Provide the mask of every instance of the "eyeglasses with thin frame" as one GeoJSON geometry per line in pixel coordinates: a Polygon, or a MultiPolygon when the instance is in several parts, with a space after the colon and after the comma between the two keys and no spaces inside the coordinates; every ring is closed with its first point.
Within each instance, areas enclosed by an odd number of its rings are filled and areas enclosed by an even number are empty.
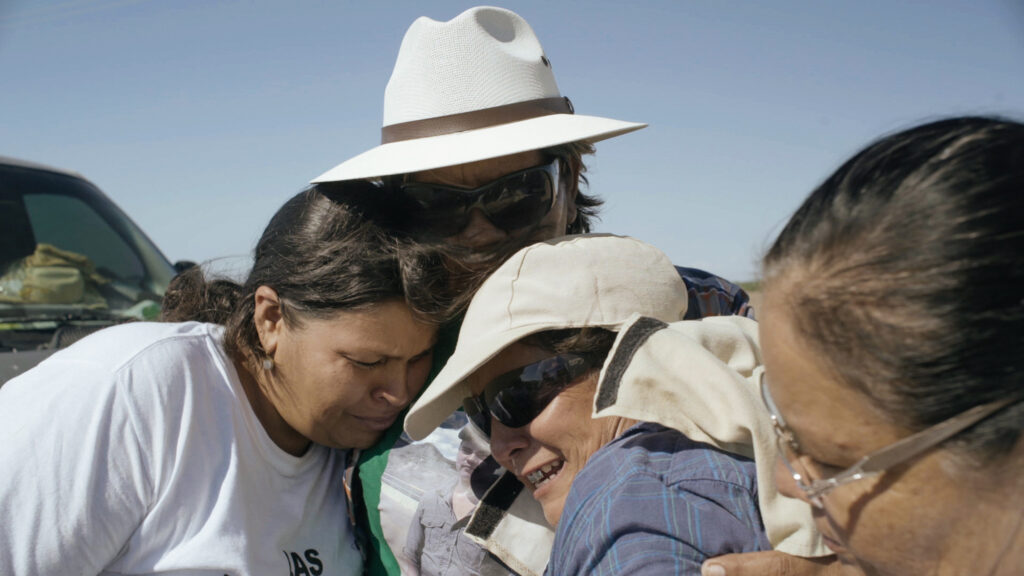
{"type": "Polygon", "coordinates": [[[539,223],[551,210],[557,201],[560,178],[560,160],[556,159],[545,164],[507,174],[481,186],[471,189],[424,182],[408,182],[398,185],[395,191],[396,211],[400,216],[399,226],[413,237],[438,239],[458,235],[468,224],[471,211],[477,207],[497,227],[507,232],[522,229],[539,223]]]}
{"type": "Polygon", "coordinates": [[[1020,399],[1014,397],[976,406],[948,419],[877,450],[865,456],[852,466],[828,477],[823,477],[801,452],[795,436],[786,424],[771,396],[763,370],[760,376],[760,389],[763,400],[770,414],[783,462],[798,486],[815,507],[824,508],[823,497],[839,486],[878,475],[898,464],[904,463],[1020,399]]]}

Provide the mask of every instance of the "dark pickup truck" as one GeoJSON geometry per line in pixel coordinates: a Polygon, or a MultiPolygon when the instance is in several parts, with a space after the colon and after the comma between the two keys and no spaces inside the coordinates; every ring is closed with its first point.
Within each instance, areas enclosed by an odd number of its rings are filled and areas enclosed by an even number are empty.
{"type": "Polygon", "coordinates": [[[157,319],[161,297],[177,270],[143,232],[99,189],[79,174],[0,156],[0,384],[41,362],[45,357],[96,330],[124,321],[157,319]]]}

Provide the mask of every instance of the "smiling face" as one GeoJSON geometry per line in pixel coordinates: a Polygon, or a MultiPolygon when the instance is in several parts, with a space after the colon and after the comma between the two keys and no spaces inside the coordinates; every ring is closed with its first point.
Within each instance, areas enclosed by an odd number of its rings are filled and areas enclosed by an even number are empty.
{"type": "Polygon", "coordinates": [[[282,448],[292,453],[302,453],[310,441],[334,448],[367,448],[376,442],[424,385],[430,369],[436,329],[417,320],[402,301],[387,301],[368,309],[338,312],[328,319],[305,318],[299,326],[287,324],[281,315],[276,293],[262,286],[257,292],[257,323],[264,350],[273,360],[273,369],[257,375],[259,394],[249,396],[269,435],[282,448]]]}
{"type": "MultiPolygon", "coordinates": [[[[618,433],[619,419],[613,418],[592,419],[591,415],[598,374],[597,368],[589,372],[555,397],[547,407],[530,423],[520,428],[509,428],[492,418],[491,429],[491,451],[497,461],[508,470],[515,474],[542,506],[547,521],[552,525],[558,524],[572,482],[591,456],[600,448],[615,438],[618,433]]],[[[473,394],[480,394],[486,384],[499,375],[555,355],[541,348],[514,343],[474,373],[467,381],[473,394]]]]}
{"type": "MultiPolygon", "coordinates": [[[[990,530],[984,526],[998,525],[1009,498],[996,487],[997,474],[969,474],[940,447],[890,469],[877,477],[867,478],[839,486],[822,498],[824,509],[814,508],[814,518],[828,545],[852,571],[856,565],[868,575],[990,573],[969,567],[990,566],[1014,525],[1006,524],[991,538],[976,537],[990,530]]],[[[796,331],[785,302],[771,286],[765,290],[759,325],[768,385],[775,404],[799,443],[801,458],[828,478],[855,464],[861,457],[909,435],[911,431],[894,425],[880,414],[865,395],[843,384],[826,366],[813,356],[813,349],[796,331]]],[[[776,480],[783,495],[807,500],[780,461],[776,469],[776,480]]],[[[1019,522],[1019,509],[1011,522],[1019,522]]]]}

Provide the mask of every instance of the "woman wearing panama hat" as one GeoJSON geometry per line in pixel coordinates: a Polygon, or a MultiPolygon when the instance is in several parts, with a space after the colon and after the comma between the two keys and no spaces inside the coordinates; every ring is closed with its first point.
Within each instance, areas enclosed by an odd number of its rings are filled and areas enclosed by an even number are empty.
{"type": "MultiPolygon", "coordinates": [[[[328,191],[350,180],[368,179],[387,183],[378,194],[363,199],[370,216],[414,238],[445,248],[454,278],[440,299],[452,301],[454,310],[463,307],[483,278],[516,250],[536,241],[589,231],[601,201],[581,191],[580,181],[585,183],[583,156],[593,152],[594,143],[643,128],[645,124],[577,114],[570,100],[559,91],[549,59],[529,24],[517,14],[499,7],[474,7],[445,22],[420,17],[407,30],[385,93],[381,144],[334,167],[312,181],[315,188],[328,191]]],[[[404,450],[400,427],[395,426],[375,448],[363,452],[356,477],[361,484],[370,542],[368,562],[370,574],[399,574],[400,553],[415,506],[396,505],[395,493],[383,479],[404,450]]],[[[689,301],[689,314],[695,317],[724,314],[753,315],[742,289],[705,271],[680,267],[681,289],[689,301]]],[[[443,329],[435,353],[435,374],[454,347],[458,323],[443,329]]]]}

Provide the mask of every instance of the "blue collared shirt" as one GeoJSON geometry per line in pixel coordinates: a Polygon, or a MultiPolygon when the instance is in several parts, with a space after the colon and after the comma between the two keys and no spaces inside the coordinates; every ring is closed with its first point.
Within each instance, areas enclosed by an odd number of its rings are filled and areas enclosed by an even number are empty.
{"type": "Polygon", "coordinates": [[[640,423],[596,452],[575,479],[563,509],[546,575],[652,574],[699,574],[702,561],[722,554],[770,549],[758,507],[756,471],[753,461],[686,438],[682,433],[653,423],[640,423]]]}

